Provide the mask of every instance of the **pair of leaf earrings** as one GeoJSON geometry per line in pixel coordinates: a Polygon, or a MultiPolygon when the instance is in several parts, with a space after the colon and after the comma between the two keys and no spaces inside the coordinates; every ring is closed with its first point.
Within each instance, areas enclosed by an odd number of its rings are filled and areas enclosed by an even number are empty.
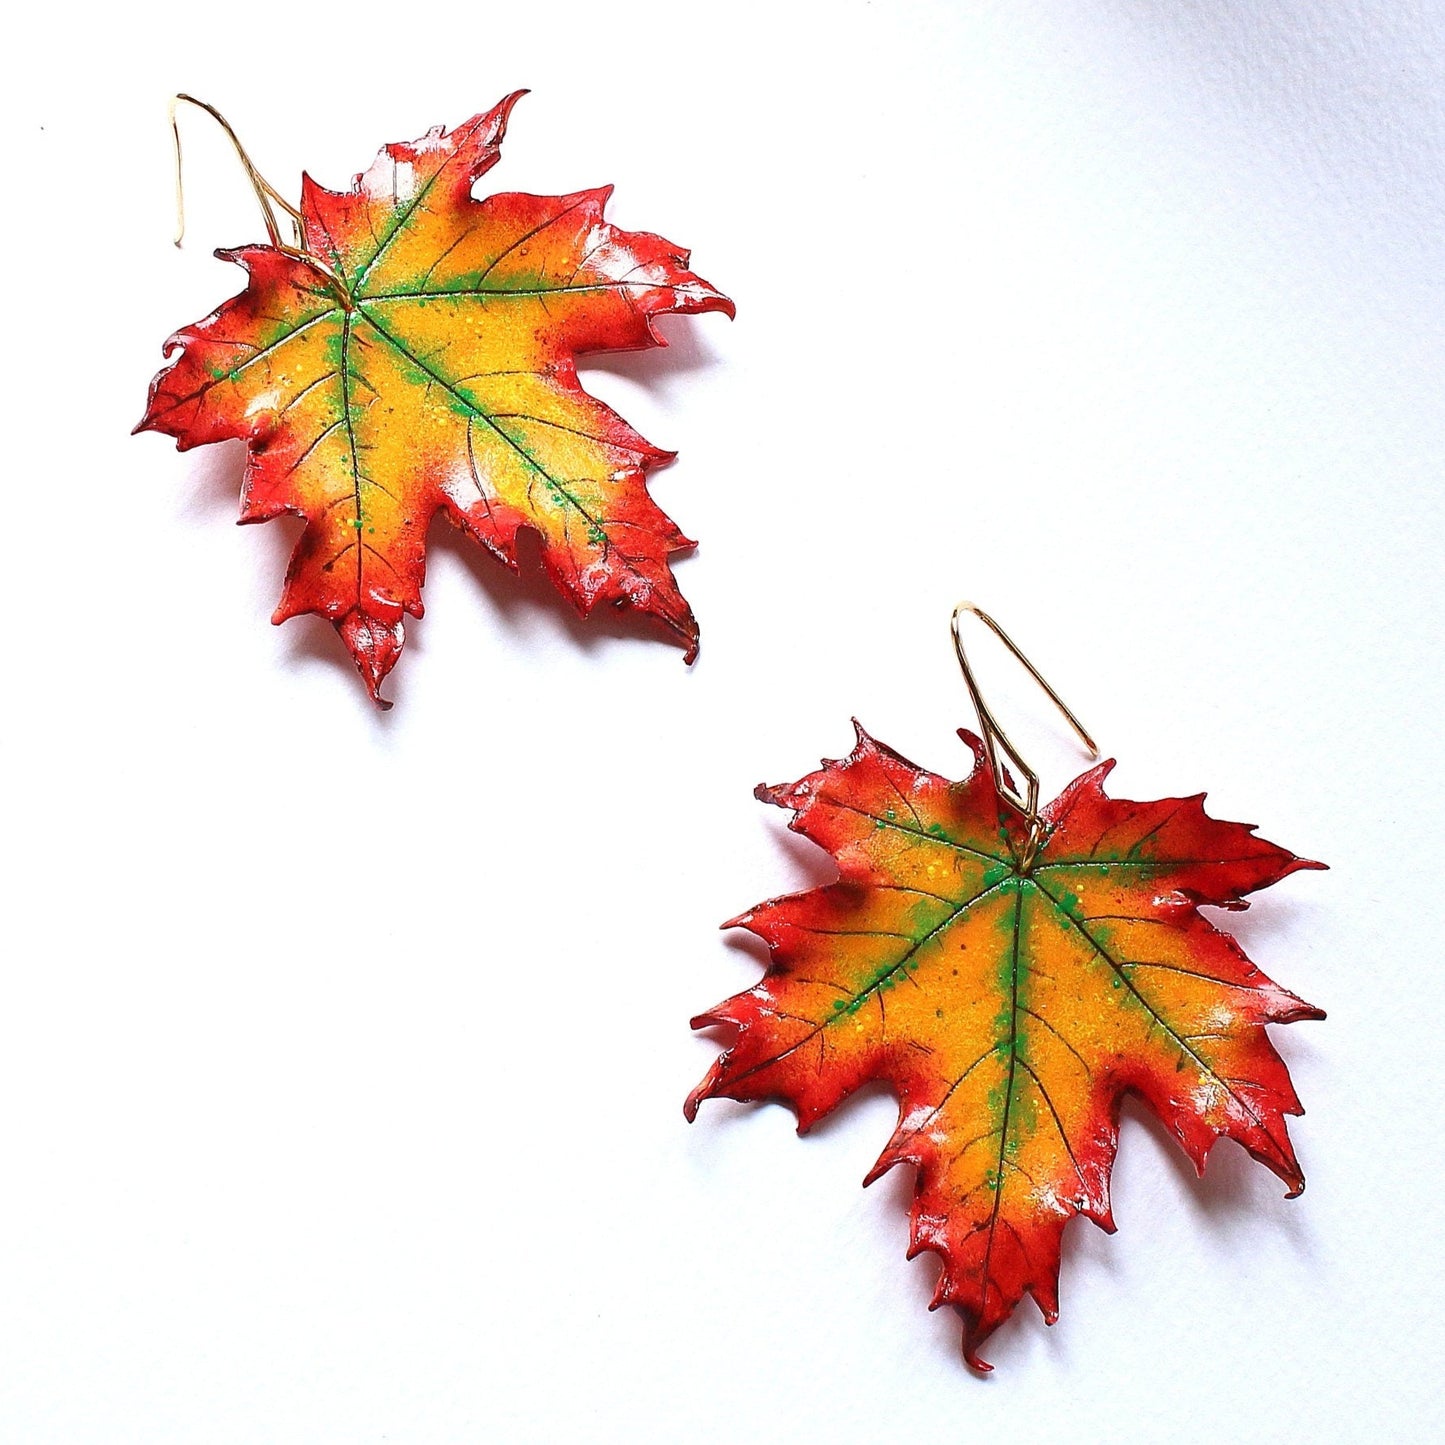
{"type": "MultiPolygon", "coordinates": [[[[685,1105],[690,1120],[706,1097],[785,1101],[804,1130],[869,1081],[886,1081],[899,1100],[899,1124],[866,1182],[902,1162],[916,1168],[910,1255],[932,1250],[943,1264],[933,1303],[958,1309],[968,1363],[986,1370],[977,1349],[1027,1293],[1054,1320],[1062,1233],[1076,1214],[1112,1231],[1108,1191],[1124,1094],[1141,1093],[1200,1169],[1217,1138],[1232,1137],[1297,1193],[1304,1187],[1283,1118],[1302,1111],[1264,1026],[1324,1015],[1264,977],[1198,907],[1245,908],[1244,896],[1312,864],[1204,812],[1201,796],[1139,804],[1105,796],[1103,762],[1041,809],[1037,782],[982,700],[958,628],[967,609],[995,630],[1091,746],[1075,718],[990,617],[961,604],[952,635],[983,735],[961,732],[975,763],[961,783],[924,772],[859,729],[854,752],[793,784],[758,788],[757,797],[793,811],[790,825],[836,858],[837,882],[761,904],[732,921],[767,942],[771,962],[761,982],[693,1021],[725,1030],[729,1043],[685,1105]]],[[[438,510],[515,571],[518,529],[537,532],[547,574],[584,615],[605,602],[653,616],[696,656],[698,628],[667,561],[689,543],[646,493],[645,469],[668,458],[578,384],[577,355],[665,344],[651,325],[662,313],[733,312],[732,302],[688,269],[688,253],[653,234],[623,232],[602,218],[609,187],[557,197],[470,194],[495,161],[518,92],[457,128],[386,148],[346,193],[303,179],[301,208],[292,208],[257,172],[222,116],[199,101],[230,133],[265,215],[270,242],[217,253],[248,270],[246,290],[165,343],[170,363],[154,380],[141,429],[171,434],[181,449],[230,438],[247,441],[242,521],[304,517],[274,621],[314,612],[334,624],[375,700],[403,645],[403,616],[420,616],[426,530],[438,510]],[[285,242],[275,208],[285,211],[295,235],[285,242]]]]}

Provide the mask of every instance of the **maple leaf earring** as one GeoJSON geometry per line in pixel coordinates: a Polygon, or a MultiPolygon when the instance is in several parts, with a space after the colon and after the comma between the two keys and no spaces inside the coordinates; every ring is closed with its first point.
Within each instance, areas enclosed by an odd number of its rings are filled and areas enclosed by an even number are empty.
{"type": "MultiPolygon", "coordinates": [[[[403,614],[420,617],[427,526],[439,511],[515,572],[519,529],[538,533],[546,573],[585,617],[598,604],[624,605],[654,618],[696,656],[699,628],[669,569],[669,555],[692,545],[645,490],[645,470],[670,458],[579,386],[575,362],[580,354],[664,346],[652,323],[662,313],[734,312],[732,302],[688,269],[689,253],[656,235],[622,231],[602,218],[610,186],[554,198],[505,193],[476,201],[471,186],[496,163],[517,92],[449,132],[438,126],[414,143],[387,145],[347,192],[332,192],[303,176],[300,208],[291,206],[257,171],[231,127],[214,107],[181,95],[218,120],[234,144],[261,207],[270,243],[216,252],[248,271],[247,287],[205,319],[174,334],[164,346],[171,363],[153,380],[145,416],[136,429],[169,433],[181,450],[229,438],[248,443],[241,521],[258,523],[288,512],[305,518],[273,622],[312,612],[334,623],[374,699],[403,647],[403,614]],[[276,206],[290,219],[295,243],[283,242],[276,206]]],[[[175,129],[180,229],[180,142],[175,129]]]]}
{"type": "Polygon", "coordinates": [[[902,1162],[916,1167],[909,1256],[932,1250],[943,1264],[931,1307],[949,1303],[962,1315],[965,1359],[986,1371],[978,1349],[1027,1293],[1054,1322],[1063,1227],[1078,1214],[1113,1232],[1108,1193],[1124,1093],[1140,1093],[1201,1172],[1213,1143],[1229,1136],[1284,1181],[1292,1198],[1305,1187],[1283,1116],[1303,1112],[1264,1026],[1325,1016],[1264,976],[1198,906],[1245,907],[1244,896],[1301,869],[1321,868],[1255,836],[1253,827],[1209,818],[1201,795],[1145,803],[1109,798],[1102,788],[1113,762],[1096,765],[1041,810],[1038,783],[984,702],[958,630],[964,613],[979,617],[1027,668],[1097,757],[1085,729],[992,618],[968,603],[952,614],[953,641],[983,736],[959,730],[974,755],[974,769],[959,783],[922,771],[858,727],[854,752],[793,784],[757,788],[757,798],[793,811],[789,826],[835,856],[839,881],[760,904],[730,922],[765,940],[771,958],[761,982],[692,1020],[694,1028],[721,1026],[729,1042],[685,1105],[690,1121],[707,1097],[785,1101],[804,1132],[866,1082],[885,1081],[899,1099],[899,1125],[864,1184],[902,1162]],[[1016,788],[1005,758],[1026,782],[1016,788]]]}

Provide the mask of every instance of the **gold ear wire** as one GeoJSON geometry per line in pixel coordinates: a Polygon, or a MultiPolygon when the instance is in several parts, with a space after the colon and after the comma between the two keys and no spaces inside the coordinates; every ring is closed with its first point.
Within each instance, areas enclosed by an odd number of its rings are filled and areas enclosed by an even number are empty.
{"type": "Polygon", "coordinates": [[[177,223],[174,244],[180,248],[185,230],[185,222],[181,143],[177,115],[178,106],[182,103],[196,106],[217,121],[230,140],[251,184],[262,212],[271,245],[277,250],[311,268],[334,292],[341,305],[349,311],[353,304],[346,283],[338,270],[307,250],[303,215],[259,173],[229,122],[215,107],[186,93],[177,93],[170,102],[169,117],[174,141],[177,223]],[[283,243],[273,203],[289,216],[294,232],[295,245],[283,243]]]}
{"type": "Polygon", "coordinates": [[[951,620],[951,631],[955,653],[979,720],[983,744],[997,793],[1022,811],[1029,825],[1029,838],[1020,866],[1024,871],[1031,865],[1042,839],[1042,826],[1038,810],[1039,782],[1037,774],[1021,756],[997,721],[983,697],[963,644],[959,624],[963,613],[972,614],[988,626],[1050,698],[1088,749],[1091,757],[1097,758],[1099,749],[1080,721],[1029,659],[992,617],[975,604],[963,600],[955,607],[951,620]],[[1026,792],[1021,795],[1008,775],[1000,754],[1007,758],[1026,781],[1026,792]]]}
{"type": "Polygon", "coordinates": [[[230,140],[254,190],[261,209],[271,243],[275,248],[290,251],[282,242],[273,202],[284,210],[291,219],[295,233],[295,247],[303,246],[302,218],[299,211],[295,208],[260,175],[229,122],[215,107],[186,93],[178,93],[170,100],[169,117],[174,139],[177,222],[174,244],[180,248],[184,234],[185,223],[181,144],[177,113],[178,106],[182,103],[193,105],[210,115],[222,128],[230,140]]]}

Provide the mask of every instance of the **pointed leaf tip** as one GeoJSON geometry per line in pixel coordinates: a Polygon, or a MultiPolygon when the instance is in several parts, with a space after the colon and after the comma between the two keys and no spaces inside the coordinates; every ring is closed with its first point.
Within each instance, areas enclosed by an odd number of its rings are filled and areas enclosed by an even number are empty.
{"type": "Polygon", "coordinates": [[[351,654],[372,699],[383,710],[389,710],[394,704],[380,695],[380,686],[397,662],[404,643],[404,627],[400,618],[389,622],[369,616],[358,609],[349,613],[334,624],[351,654]]]}

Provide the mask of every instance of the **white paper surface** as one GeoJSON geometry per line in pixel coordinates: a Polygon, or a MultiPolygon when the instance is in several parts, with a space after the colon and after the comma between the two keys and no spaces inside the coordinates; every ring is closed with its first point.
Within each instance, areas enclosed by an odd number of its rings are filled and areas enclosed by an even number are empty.
{"type": "MultiPolygon", "coordinates": [[[[21,1443],[618,1441],[1425,1440],[1440,1431],[1440,905],[1445,11],[1438,3],[1061,3],[461,5],[40,7],[12,22],[4,105],[12,202],[7,227],[7,879],[0,1021],[0,1438],[21,1443]],[[969,710],[945,637],[949,608],[966,594],[995,612],[1120,762],[1112,790],[1139,798],[1208,790],[1212,809],[1333,868],[1288,879],[1231,924],[1260,966],[1331,1016],[1274,1033],[1310,1113],[1292,1127],[1310,1187],[1299,1201],[1227,1143],[1201,1183],[1156,1125],[1131,1106],[1114,1183],[1118,1235],[1069,1230],[1060,1323],[1048,1331],[1028,1304],[993,1341],[986,1382],[960,1364],[957,1319],[924,1311],[936,1264],[905,1261],[907,1179],[859,1188],[894,1119],[886,1096],[857,1101],[802,1142],[782,1109],[711,1104],[689,1129],[680,1102],[714,1052],[686,1020],[759,973],[715,925],[753,902],[827,876],[827,864],[749,794],[848,749],[850,715],[920,764],[956,774],[969,710]],[[130,437],[164,338],[241,287],[209,249],[262,237],[243,173],[203,117],[186,117],[189,241],[173,251],[167,95],[184,88],[220,106],[276,185],[343,184],[385,143],[458,121],[527,84],[490,188],[551,192],[615,182],[612,218],[692,246],[697,270],[737,300],[738,316],[664,321],[673,349],[588,365],[585,382],[678,459],[653,493],[701,547],[677,569],[703,627],[696,667],[645,626],[582,625],[533,570],[520,583],[436,526],[422,619],[378,714],[324,623],[268,624],[292,530],[235,527],[238,449],[176,454],[163,437],[130,437]]],[[[1056,791],[1080,763],[1040,697],[986,660],[989,693],[1056,791]]]]}

